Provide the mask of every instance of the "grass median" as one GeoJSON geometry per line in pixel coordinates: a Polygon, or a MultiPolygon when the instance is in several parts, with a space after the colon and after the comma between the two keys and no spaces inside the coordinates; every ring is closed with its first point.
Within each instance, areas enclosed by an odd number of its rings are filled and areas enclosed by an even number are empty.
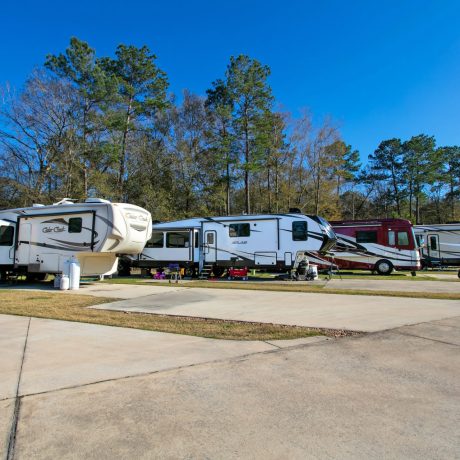
{"type": "Polygon", "coordinates": [[[0,314],[14,315],[97,324],[187,335],[218,339],[237,340],[269,340],[294,339],[320,335],[337,337],[357,333],[341,330],[332,330],[271,324],[220,320],[199,318],[115,311],[90,309],[85,307],[113,301],[117,299],[90,296],[84,295],[38,291],[1,290],[0,295],[0,314]]]}

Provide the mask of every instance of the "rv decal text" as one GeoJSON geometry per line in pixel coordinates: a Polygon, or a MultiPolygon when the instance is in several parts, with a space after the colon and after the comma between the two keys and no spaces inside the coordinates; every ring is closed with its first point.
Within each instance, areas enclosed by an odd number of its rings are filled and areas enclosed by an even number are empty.
{"type": "Polygon", "coordinates": [[[63,226],[55,226],[53,227],[44,227],[42,230],[43,233],[58,232],[63,232],[65,231],[65,227],[63,226]]]}
{"type": "Polygon", "coordinates": [[[247,244],[247,241],[233,241],[232,244],[247,244]]]}

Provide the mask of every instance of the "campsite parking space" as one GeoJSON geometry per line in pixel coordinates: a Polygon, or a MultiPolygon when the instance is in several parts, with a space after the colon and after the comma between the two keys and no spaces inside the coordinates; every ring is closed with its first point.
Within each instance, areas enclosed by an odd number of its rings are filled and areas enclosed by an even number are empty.
{"type": "MultiPolygon", "coordinates": [[[[24,319],[1,316],[0,321],[17,322],[16,333],[4,338],[3,344],[22,342],[24,353],[17,354],[18,364],[12,369],[15,378],[20,378],[15,371],[24,357],[19,393],[17,421],[13,416],[16,399],[9,393],[0,399],[0,435],[4,441],[15,428],[14,458],[207,458],[305,458],[306,453],[314,458],[454,458],[460,447],[457,434],[459,403],[459,317],[363,336],[307,342],[284,350],[265,343],[234,343],[91,325],[32,319],[26,344],[24,319]]],[[[8,329],[2,326],[0,336],[8,329]]]]}
{"type": "MultiPolygon", "coordinates": [[[[259,291],[228,289],[158,287],[158,292],[153,285],[151,294],[138,297],[96,306],[94,308],[124,311],[213,318],[231,320],[263,322],[303,326],[373,332],[420,322],[451,317],[460,315],[460,302],[431,299],[420,299],[376,296],[362,296],[314,293],[259,291]]],[[[85,287],[86,292],[104,295],[114,285],[106,286],[101,291],[99,285],[85,287]]],[[[116,286],[120,295],[125,290],[131,293],[137,286],[116,286]]]]}

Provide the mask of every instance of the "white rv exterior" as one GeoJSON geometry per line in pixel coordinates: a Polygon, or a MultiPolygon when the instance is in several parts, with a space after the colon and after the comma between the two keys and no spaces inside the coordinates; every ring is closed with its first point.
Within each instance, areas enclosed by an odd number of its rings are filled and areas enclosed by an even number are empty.
{"type": "Polygon", "coordinates": [[[424,266],[460,266],[460,222],[453,224],[421,225],[414,226],[414,231],[419,245],[421,249],[422,257],[422,262],[424,266]]]}
{"type": "Polygon", "coordinates": [[[50,206],[37,206],[0,211],[0,274],[13,273],[41,274],[62,272],[64,261],[74,254],[79,260],[82,275],[110,274],[117,270],[118,254],[139,254],[143,249],[147,240],[151,237],[151,216],[149,212],[135,205],[120,203],[113,203],[99,199],[89,199],[82,203],[73,203],[67,199],[50,206]]]}
{"type": "Polygon", "coordinates": [[[215,266],[215,272],[226,267],[249,267],[289,269],[293,267],[299,253],[306,254],[310,260],[318,258],[320,253],[324,253],[335,244],[336,237],[327,221],[317,216],[309,216],[295,213],[285,214],[247,215],[199,218],[163,223],[153,225],[153,233],[145,248],[133,265],[143,267],[167,267],[171,262],[190,269],[202,269],[205,264],[215,266]]]}

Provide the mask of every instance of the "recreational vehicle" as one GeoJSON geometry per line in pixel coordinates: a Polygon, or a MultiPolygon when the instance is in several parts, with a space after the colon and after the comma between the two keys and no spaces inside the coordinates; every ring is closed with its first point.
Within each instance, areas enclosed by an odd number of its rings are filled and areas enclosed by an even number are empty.
{"type": "Polygon", "coordinates": [[[454,223],[450,224],[426,225],[420,225],[414,226],[414,230],[416,238],[421,249],[422,263],[423,267],[444,266],[460,266],[460,223],[454,223]]]}
{"type": "Polygon", "coordinates": [[[6,210],[0,211],[0,273],[3,279],[6,274],[24,273],[33,278],[43,278],[46,273],[62,273],[64,262],[74,254],[79,260],[82,275],[91,275],[110,274],[117,270],[117,254],[137,254],[141,252],[151,235],[151,216],[149,212],[140,207],[129,204],[113,203],[100,199],[88,199],[83,203],[75,203],[67,198],[50,206],[36,205],[32,207],[6,210]]]}
{"type": "Polygon", "coordinates": [[[416,242],[411,222],[403,219],[382,219],[378,220],[338,221],[330,221],[332,227],[338,238],[336,246],[330,251],[327,258],[330,264],[335,265],[341,269],[367,269],[382,275],[387,275],[392,273],[394,269],[415,271],[421,269],[420,255],[416,242]]]}
{"type": "Polygon", "coordinates": [[[151,239],[147,242],[146,247],[134,262],[133,266],[146,267],[167,267],[170,263],[178,264],[191,272],[211,271],[218,276],[228,267],[266,268],[289,269],[294,267],[299,256],[307,256],[310,261],[316,260],[320,254],[328,251],[336,243],[336,237],[328,222],[317,216],[308,216],[297,213],[287,214],[245,215],[218,217],[196,218],[164,223],[154,224],[151,239]]]}

